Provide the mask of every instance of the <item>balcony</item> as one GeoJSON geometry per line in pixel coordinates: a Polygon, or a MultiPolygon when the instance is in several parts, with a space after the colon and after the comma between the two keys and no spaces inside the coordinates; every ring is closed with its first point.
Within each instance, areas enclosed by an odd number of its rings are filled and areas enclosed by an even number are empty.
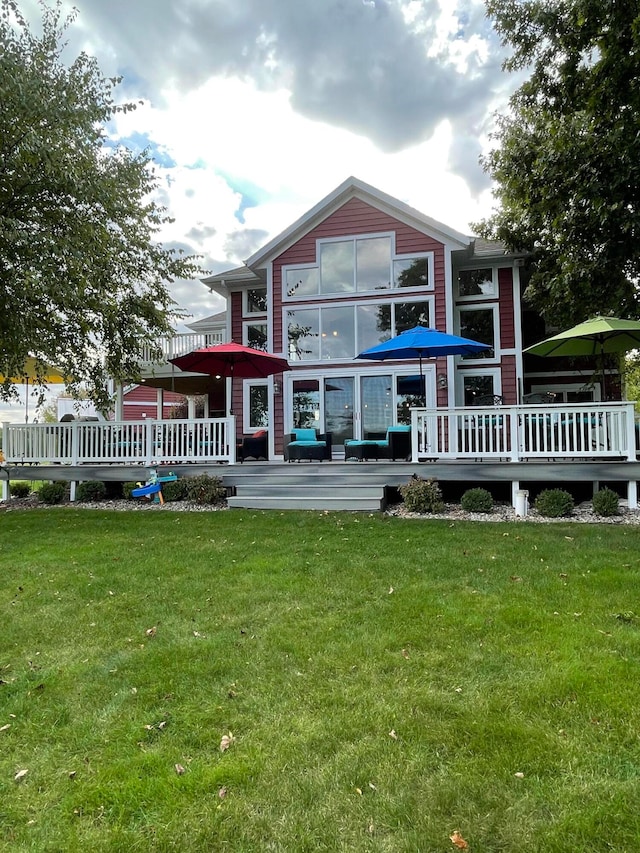
{"type": "Polygon", "coordinates": [[[186,354],[196,349],[219,344],[225,342],[225,332],[220,330],[203,333],[194,333],[178,334],[172,337],[162,338],[159,342],[161,356],[159,360],[153,360],[151,354],[151,347],[143,347],[140,356],[141,367],[143,371],[153,366],[167,364],[169,359],[186,354]]]}

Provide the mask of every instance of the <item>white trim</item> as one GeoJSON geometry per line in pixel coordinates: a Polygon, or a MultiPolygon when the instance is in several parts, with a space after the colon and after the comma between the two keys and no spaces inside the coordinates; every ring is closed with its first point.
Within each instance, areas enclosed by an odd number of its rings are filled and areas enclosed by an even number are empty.
{"type": "Polygon", "coordinates": [[[493,394],[498,395],[502,395],[502,372],[500,367],[489,367],[485,368],[479,367],[462,371],[457,371],[456,392],[457,406],[464,406],[464,380],[466,377],[489,376],[493,377],[493,394]]]}
{"type": "MultiPolygon", "coordinates": [[[[531,393],[541,393],[550,392],[554,393],[563,392],[571,392],[592,391],[593,395],[593,402],[601,402],[601,386],[599,382],[595,382],[591,387],[586,387],[586,383],[569,383],[557,384],[531,385],[531,393]]],[[[562,403],[563,401],[556,400],[555,403],[562,403]]]]}
{"type": "Polygon", "coordinates": [[[466,357],[459,362],[467,365],[498,364],[500,363],[503,352],[500,348],[500,322],[499,303],[495,302],[475,302],[471,304],[456,305],[457,323],[457,334],[461,334],[460,314],[472,311],[491,310],[494,315],[494,344],[493,348],[495,357],[479,358],[466,357]]]}
{"type": "Polygon", "coordinates": [[[272,384],[266,379],[248,379],[243,381],[243,414],[242,433],[250,435],[262,429],[267,429],[271,434],[272,430],[273,408],[273,401],[272,384]],[[251,388],[257,386],[267,388],[267,426],[252,426],[250,423],[250,398],[251,388]]]}
{"type": "Polygon", "coordinates": [[[305,234],[312,230],[315,225],[327,218],[347,201],[357,198],[388,214],[399,221],[412,227],[441,242],[454,244],[458,248],[468,248],[472,243],[474,238],[456,231],[448,226],[416,210],[403,202],[388,195],[358,179],[350,177],[309,210],[301,217],[246,260],[247,267],[264,266],[297,242],[305,234]]]}
{"type": "MultiPolygon", "coordinates": [[[[428,306],[430,323],[434,318],[435,297],[433,293],[423,295],[412,290],[410,298],[402,298],[402,292],[394,291],[394,298],[382,298],[374,300],[361,300],[353,299],[310,304],[306,303],[295,309],[290,303],[282,307],[282,324],[283,345],[286,341],[286,358],[295,365],[305,365],[351,364],[359,352],[355,352],[353,356],[348,356],[343,359],[305,359],[299,361],[291,358],[289,353],[287,313],[291,311],[313,311],[320,312],[324,309],[341,308],[352,308],[356,309],[360,307],[386,305],[395,305],[403,303],[426,303],[428,306]]],[[[357,310],[354,314],[354,344],[357,349],[357,310]]],[[[319,334],[322,334],[321,314],[318,314],[318,324],[319,334]]],[[[390,292],[385,291],[385,297],[390,292]]],[[[392,334],[397,334],[394,329],[392,334]]],[[[395,324],[395,312],[393,318],[395,324]]]]}
{"type": "Polygon", "coordinates": [[[476,294],[461,295],[459,292],[457,275],[454,283],[455,287],[454,299],[458,302],[462,303],[493,300],[493,299],[499,300],[499,292],[498,271],[499,267],[491,263],[484,265],[478,263],[471,265],[460,265],[456,267],[456,274],[462,271],[477,270],[490,270],[493,289],[492,293],[482,294],[484,293],[476,294]]]}

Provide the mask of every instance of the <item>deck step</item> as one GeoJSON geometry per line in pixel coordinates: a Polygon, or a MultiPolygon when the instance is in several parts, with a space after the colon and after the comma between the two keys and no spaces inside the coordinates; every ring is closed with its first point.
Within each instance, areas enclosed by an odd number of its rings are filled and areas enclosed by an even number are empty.
{"type": "Polygon", "coordinates": [[[334,497],[338,495],[345,495],[352,499],[360,498],[383,500],[385,496],[385,485],[377,484],[364,485],[358,484],[345,484],[313,483],[303,486],[286,483],[243,483],[236,486],[234,496],[243,498],[251,496],[284,497],[295,496],[300,498],[309,497],[334,497]]]}
{"type": "Polygon", "coordinates": [[[349,497],[349,494],[329,496],[290,494],[289,496],[281,495],[249,495],[242,497],[229,497],[227,503],[230,508],[264,509],[283,510],[319,510],[340,511],[345,510],[379,512],[385,507],[382,499],[378,498],[349,497]]]}

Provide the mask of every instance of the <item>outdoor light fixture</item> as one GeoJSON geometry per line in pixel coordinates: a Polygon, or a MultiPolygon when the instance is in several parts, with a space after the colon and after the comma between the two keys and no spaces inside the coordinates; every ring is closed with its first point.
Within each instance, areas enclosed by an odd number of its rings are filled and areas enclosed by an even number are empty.
{"type": "Polygon", "coordinates": [[[446,374],[440,373],[442,374],[438,374],[437,378],[438,386],[442,389],[447,389],[448,387],[448,382],[446,374]]]}
{"type": "Polygon", "coordinates": [[[282,390],[280,381],[276,380],[273,383],[273,389],[274,395],[280,395],[281,391],[282,390]]]}

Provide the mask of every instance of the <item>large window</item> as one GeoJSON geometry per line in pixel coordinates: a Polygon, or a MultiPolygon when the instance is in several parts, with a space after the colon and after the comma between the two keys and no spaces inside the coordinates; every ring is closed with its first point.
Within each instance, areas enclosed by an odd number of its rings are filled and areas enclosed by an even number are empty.
{"type": "Polygon", "coordinates": [[[430,265],[431,255],[426,253],[419,257],[393,255],[393,243],[391,235],[377,236],[318,241],[317,265],[304,265],[284,268],[284,299],[291,299],[320,295],[336,295],[352,293],[369,293],[382,290],[406,288],[427,288],[431,286],[430,265]]]}
{"type": "Polygon", "coordinates": [[[487,351],[463,357],[465,360],[495,358],[497,324],[496,312],[492,306],[485,308],[475,308],[471,309],[463,308],[459,309],[460,325],[460,333],[463,337],[486,344],[491,348],[487,351]]]}
{"type": "Polygon", "coordinates": [[[263,314],[267,312],[267,287],[260,287],[258,288],[252,288],[246,291],[245,314],[251,314],[258,313],[263,314]]]}
{"type": "Polygon", "coordinates": [[[362,351],[387,340],[403,331],[421,323],[429,324],[430,306],[428,301],[405,302],[398,301],[387,303],[373,303],[307,308],[286,311],[286,320],[288,331],[288,356],[291,361],[351,360],[362,351]]]}
{"type": "Polygon", "coordinates": [[[268,387],[266,383],[247,383],[245,386],[245,394],[248,394],[248,404],[245,396],[245,426],[248,431],[254,431],[259,429],[269,427],[268,387]]]}
{"type": "Polygon", "coordinates": [[[244,323],[244,344],[255,349],[267,351],[268,347],[268,328],[266,323],[254,323],[244,323]]]}
{"type": "Polygon", "coordinates": [[[460,270],[458,274],[458,295],[461,297],[483,297],[495,295],[496,291],[492,268],[477,268],[473,269],[460,270]]]}

